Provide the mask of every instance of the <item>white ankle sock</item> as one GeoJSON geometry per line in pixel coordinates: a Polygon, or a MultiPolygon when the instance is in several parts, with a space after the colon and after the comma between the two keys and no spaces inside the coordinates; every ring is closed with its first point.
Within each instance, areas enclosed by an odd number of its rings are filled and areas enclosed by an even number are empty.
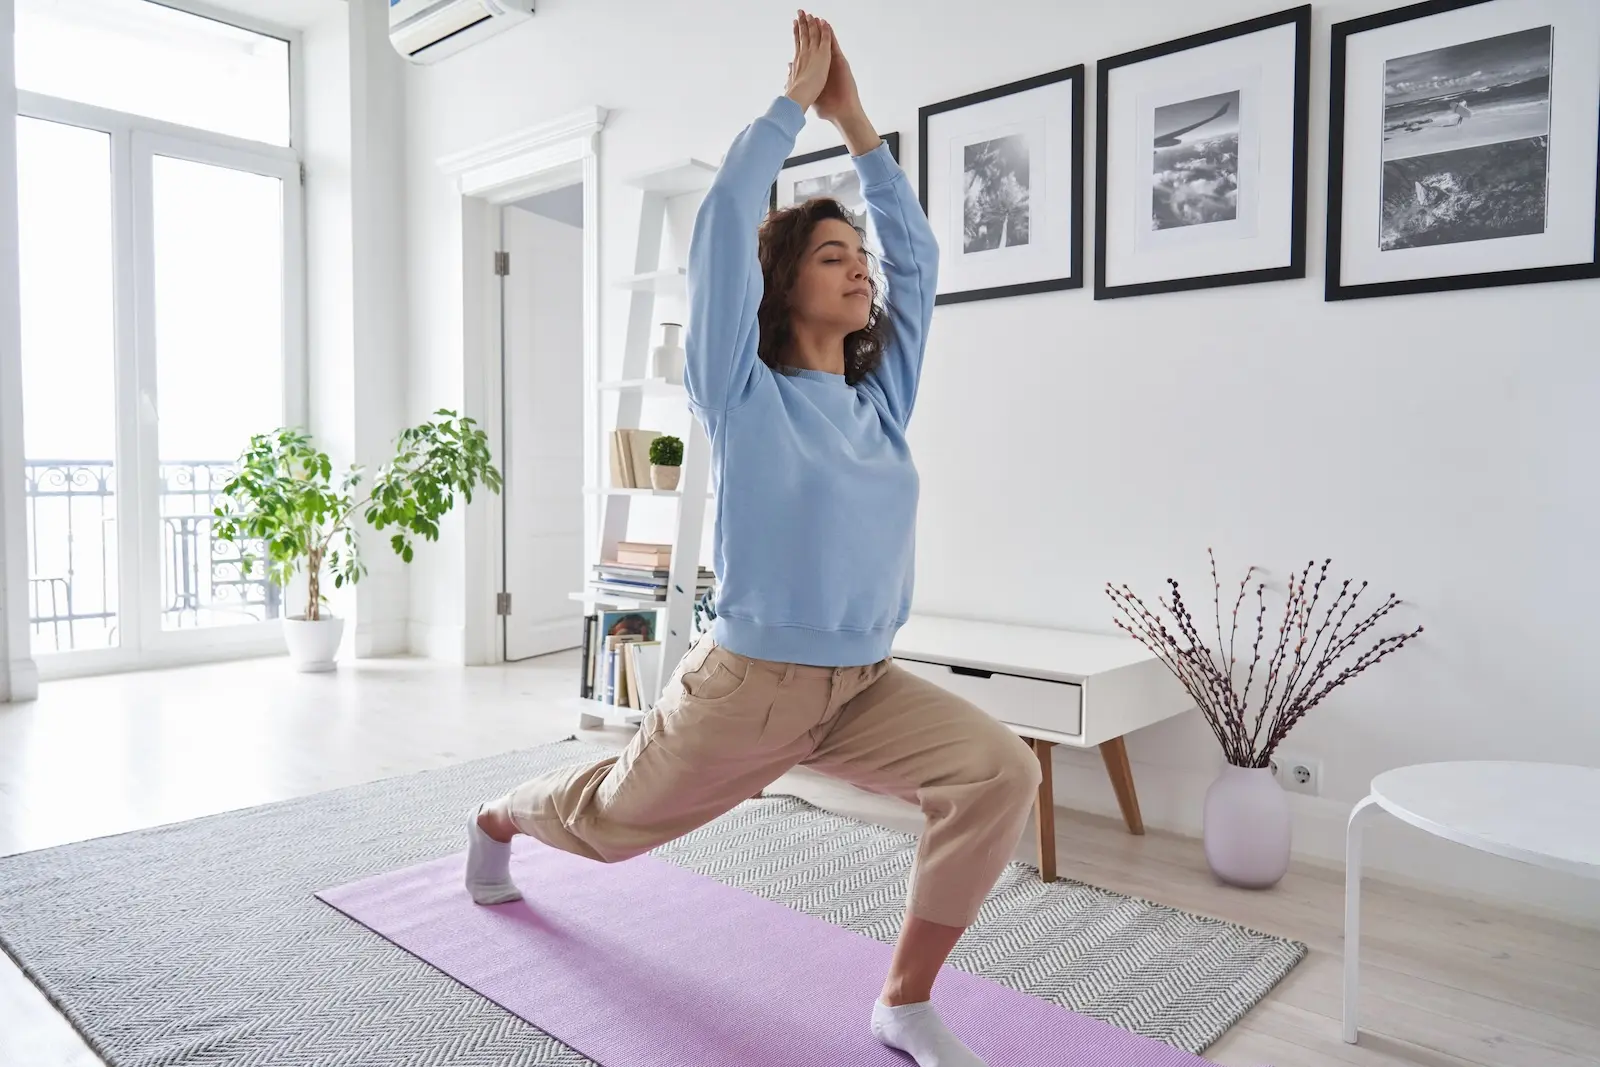
{"type": "Polygon", "coordinates": [[[946,1026],[929,1001],[890,1007],[879,1001],[874,1004],[871,1027],[874,1035],[883,1045],[903,1051],[913,1058],[920,1067],[985,1067],[983,1061],[955,1036],[946,1026]]]}
{"type": "Polygon", "coordinates": [[[509,876],[510,844],[496,841],[487,835],[477,824],[481,806],[469,815],[468,830],[468,845],[465,876],[466,887],[473,900],[480,905],[499,904],[521,899],[522,894],[509,876]]]}

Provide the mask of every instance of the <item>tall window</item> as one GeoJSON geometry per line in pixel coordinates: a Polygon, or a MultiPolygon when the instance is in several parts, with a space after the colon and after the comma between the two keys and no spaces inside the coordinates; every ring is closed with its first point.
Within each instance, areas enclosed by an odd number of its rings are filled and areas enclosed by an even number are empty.
{"type": "Polygon", "coordinates": [[[292,136],[291,41],[146,0],[16,0],[20,238],[29,597],[33,649],[46,673],[264,642],[281,605],[258,560],[246,567],[238,547],[213,539],[211,513],[249,435],[301,420],[304,413],[303,257],[300,168],[292,136]]]}

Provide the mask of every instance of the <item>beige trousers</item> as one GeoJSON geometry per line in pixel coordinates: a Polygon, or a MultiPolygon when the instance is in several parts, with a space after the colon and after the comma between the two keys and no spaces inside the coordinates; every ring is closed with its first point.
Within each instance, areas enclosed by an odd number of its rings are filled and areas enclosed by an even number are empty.
{"type": "Polygon", "coordinates": [[[510,791],[508,812],[519,830],[559,849],[607,863],[635,857],[704,825],[752,796],[791,768],[802,764],[870,791],[920,804],[926,820],[909,887],[907,911],[925,920],[953,927],[968,927],[1016,846],[1036,796],[1041,773],[1034,753],[1019,737],[976,706],[886,660],[864,667],[835,669],[750,659],[722,647],[705,633],[691,646],[630,744],[619,755],[536,778],[510,791]]]}

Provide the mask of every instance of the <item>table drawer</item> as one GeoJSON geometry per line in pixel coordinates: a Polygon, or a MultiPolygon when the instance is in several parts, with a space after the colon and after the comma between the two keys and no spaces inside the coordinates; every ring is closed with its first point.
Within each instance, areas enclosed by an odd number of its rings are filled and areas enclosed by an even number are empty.
{"type": "Polygon", "coordinates": [[[970,672],[970,668],[953,668],[947,665],[897,658],[895,662],[910,673],[926,679],[970,701],[1001,721],[1018,727],[1042,729],[1073,736],[1082,735],[1081,687],[1073,683],[996,673],[984,676],[970,672]]]}

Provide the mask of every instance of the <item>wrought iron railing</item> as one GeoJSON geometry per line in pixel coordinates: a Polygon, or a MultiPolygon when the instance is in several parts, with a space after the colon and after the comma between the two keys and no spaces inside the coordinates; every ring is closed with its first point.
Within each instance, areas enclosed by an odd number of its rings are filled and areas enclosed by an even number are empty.
{"type": "MultiPolygon", "coordinates": [[[[30,567],[30,622],[35,653],[118,645],[120,628],[115,465],[110,461],[44,460],[26,461],[25,495],[30,567]]],[[[174,629],[268,620],[281,615],[280,591],[266,580],[259,546],[252,546],[252,568],[243,569],[240,546],[212,537],[212,512],[234,467],[227,461],[195,460],[160,464],[159,508],[162,558],[160,596],[163,629],[174,629]]]]}

